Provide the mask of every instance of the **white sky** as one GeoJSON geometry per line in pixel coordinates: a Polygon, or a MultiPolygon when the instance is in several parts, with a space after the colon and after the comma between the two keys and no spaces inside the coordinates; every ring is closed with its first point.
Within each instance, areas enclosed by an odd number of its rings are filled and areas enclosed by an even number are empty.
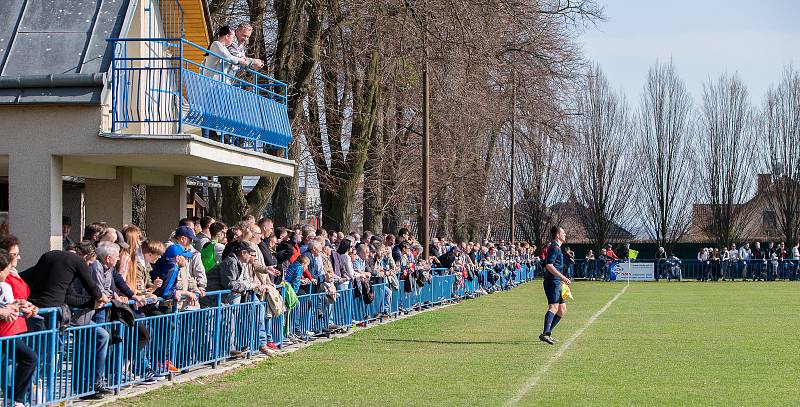
{"type": "Polygon", "coordinates": [[[800,1],[778,0],[741,1],[701,0],[654,1],[650,0],[598,0],[605,8],[606,21],[598,24],[597,28],[588,30],[582,37],[583,48],[587,58],[600,64],[614,89],[623,90],[632,106],[636,106],[649,68],[655,61],[672,61],[697,103],[702,92],[702,84],[710,77],[716,78],[721,73],[737,73],[748,86],[753,104],[760,105],[767,88],[778,80],[780,74],[786,64],[793,63],[796,68],[800,67],[800,1]]]}

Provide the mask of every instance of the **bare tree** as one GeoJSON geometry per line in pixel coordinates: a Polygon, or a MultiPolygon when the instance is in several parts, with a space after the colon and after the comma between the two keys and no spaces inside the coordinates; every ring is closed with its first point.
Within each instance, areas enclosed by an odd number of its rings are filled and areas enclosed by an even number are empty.
{"type": "Polygon", "coordinates": [[[572,155],[577,161],[574,174],[574,190],[577,202],[586,208],[577,212],[594,248],[598,250],[613,237],[613,233],[617,226],[627,224],[630,220],[632,206],[631,201],[636,174],[632,172],[631,145],[631,127],[624,98],[611,90],[607,80],[598,66],[589,71],[584,86],[577,99],[577,105],[580,115],[576,117],[575,129],[577,133],[577,143],[572,155]]]}
{"type": "Polygon", "coordinates": [[[764,128],[768,142],[767,164],[771,175],[773,189],[768,195],[770,203],[776,214],[777,226],[790,246],[795,244],[800,236],[800,73],[790,66],[785,68],[781,80],[777,86],[768,91],[765,101],[763,117],[764,128]]]}
{"type": "Polygon", "coordinates": [[[566,173],[567,167],[563,144],[558,140],[548,136],[543,130],[543,126],[535,127],[528,127],[523,125],[521,131],[521,148],[523,152],[518,159],[519,176],[518,181],[521,193],[518,211],[519,225],[526,240],[541,246],[547,242],[550,226],[560,224],[562,213],[550,211],[550,207],[566,197],[569,178],[566,173]]]}
{"type": "MultiPolygon", "coordinates": [[[[255,26],[250,49],[268,64],[264,71],[289,84],[288,111],[295,137],[288,151],[289,159],[311,158],[314,180],[319,184],[325,227],[347,229],[361,208],[370,227],[377,229],[379,218],[385,229],[394,230],[399,223],[418,213],[421,131],[420,97],[422,67],[427,63],[431,86],[431,189],[443,229],[475,237],[478,225],[496,216],[495,208],[507,199],[498,200],[495,185],[503,184],[505,174],[497,168],[504,160],[500,153],[499,130],[508,119],[509,58],[520,76],[520,94],[539,124],[551,127],[583,63],[576,40],[587,25],[602,18],[602,9],[594,0],[573,1],[551,0],[496,4],[458,0],[437,0],[392,2],[381,0],[274,0],[210,0],[215,25],[249,19],[255,26]]],[[[297,176],[290,178],[262,177],[251,192],[244,194],[240,178],[221,178],[225,219],[235,219],[246,213],[260,212],[271,195],[277,226],[297,222],[297,176]]]]}
{"type": "MultiPolygon", "coordinates": [[[[212,20],[222,25],[231,21],[249,19],[254,26],[251,47],[256,56],[264,60],[274,72],[274,77],[289,85],[287,109],[290,122],[296,127],[308,92],[313,73],[317,65],[323,27],[322,4],[319,0],[274,0],[272,9],[268,9],[266,0],[211,0],[208,5],[212,20]],[[271,32],[265,33],[265,27],[269,27],[271,32]],[[269,54],[267,47],[275,51],[269,54]]],[[[298,174],[296,169],[294,177],[261,176],[253,189],[246,194],[243,189],[241,177],[220,177],[222,201],[222,217],[227,222],[234,222],[246,213],[259,215],[272,197],[276,225],[293,225],[298,219],[298,174]]],[[[298,160],[301,148],[295,136],[288,149],[289,158],[298,160]]]]}
{"type": "Polygon", "coordinates": [[[639,164],[635,178],[640,188],[636,191],[639,211],[643,225],[653,240],[668,249],[685,234],[692,218],[692,205],[696,200],[695,155],[693,145],[692,101],[684,83],[678,76],[672,63],[662,64],[657,62],[649,71],[641,100],[637,126],[636,159],[639,164]]]}
{"type": "Polygon", "coordinates": [[[700,187],[705,200],[708,204],[708,212],[703,214],[709,221],[704,227],[705,231],[721,245],[728,246],[740,237],[751,216],[741,208],[752,190],[756,160],[754,160],[749,148],[753,138],[754,116],[747,89],[737,75],[732,76],[722,75],[715,81],[704,84],[702,112],[700,123],[700,168],[701,180],[700,187]]]}

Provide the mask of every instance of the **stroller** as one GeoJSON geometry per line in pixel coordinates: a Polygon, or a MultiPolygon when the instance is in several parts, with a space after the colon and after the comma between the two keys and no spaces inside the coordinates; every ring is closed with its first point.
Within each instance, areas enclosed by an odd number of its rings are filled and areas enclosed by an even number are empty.
{"type": "Polygon", "coordinates": [[[682,277],[681,260],[674,255],[669,258],[665,260],[662,269],[668,282],[672,280],[672,279],[676,279],[681,282],[682,277]]]}

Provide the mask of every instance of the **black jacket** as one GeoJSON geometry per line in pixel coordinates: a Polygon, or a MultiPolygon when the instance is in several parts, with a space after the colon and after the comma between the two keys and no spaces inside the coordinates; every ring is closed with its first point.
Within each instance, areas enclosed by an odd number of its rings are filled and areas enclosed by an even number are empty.
{"type": "Polygon", "coordinates": [[[53,307],[58,307],[65,304],[75,307],[83,307],[101,298],[102,294],[94,278],[92,271],[83,258],[72,252],[57,250],[44,253],[34,266],[22,272],[21,276],[30,288],[30,294],[29,301],[40,308],[53,307]],[[69,287],[73,283],[82,288],[87,294],[87,298],[76,298],[69,295],[69,287]]]}
{"type": "MultiPolygon", "coordinates": [[[[235,254],[231,254],[207,272],[207,291],[227,290],[231,290],[234,294],[222,295],[222,302],[227,304],[231,303],[234,295],[242,294],[253,289],[251,281],[242,279],[243,267],[235,254]]],[[[202,297],[200,300],[201,305],[207,307],[216,305],[216,296],[202,297]]]]}
{"type": "Polygon", "coordinates": [[[443,268],[450,269],[456,261],[456,257],[452,250],[446,253],[441,255],[438,259],[441,267],[443,268]]]}
{"type": "Polygon", "coordinates": [[[294,244],[290,241],[286,240],[287,241],[282,241],[277,245],[276,250],[275,257],[277,264],[288,262],[294,254],[295,250],[294,244]]]}
{"type": "Polygon", "coordinates": [[[277,260],[270,250],[269,247],[268,241],[262,239],[259,243],[258,246],[264,258],[265,266],[277,266],[277,260]]]}

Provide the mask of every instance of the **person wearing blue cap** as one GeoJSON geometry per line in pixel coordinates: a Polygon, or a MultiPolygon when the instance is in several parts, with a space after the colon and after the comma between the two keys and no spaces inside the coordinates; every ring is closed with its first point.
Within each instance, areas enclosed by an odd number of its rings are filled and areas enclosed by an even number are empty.
{"type": "MultiPolygon", "coordinates": [[[[151,272],[151,279],[155,279],[160,278],[164,283],[152,293],[153,294],[168,301],[179,300],[183,297],[187,298],[192,302],[196,301],[196,295],[191,291],[179,289],[178,284],[178,278],[180,274],[180,268],[187,266],[188,260],[194,257],[192,253],[179,244],[174,244],[169,246],[159,260],[155,263],[151,272]]],[[[163,313],[167,311],[172,303],[165,303],[160,307],[163,313]]]]}
{"type": "MultiPolygon", "coordinates": [[[[173,235],[173,241],[181,246],[187,251],[193,254],[186,268],[186,270],[194,281],[195,287],[190,287],[185,284],[185,289],[199,292],[203,296],[207,288],[207,283],[206,270],[199,251],[192,245],[199,240],[191,226],[178,226],[173,235]]],[[[185,279],[181,281],[187,282],[185,279]]]]}

